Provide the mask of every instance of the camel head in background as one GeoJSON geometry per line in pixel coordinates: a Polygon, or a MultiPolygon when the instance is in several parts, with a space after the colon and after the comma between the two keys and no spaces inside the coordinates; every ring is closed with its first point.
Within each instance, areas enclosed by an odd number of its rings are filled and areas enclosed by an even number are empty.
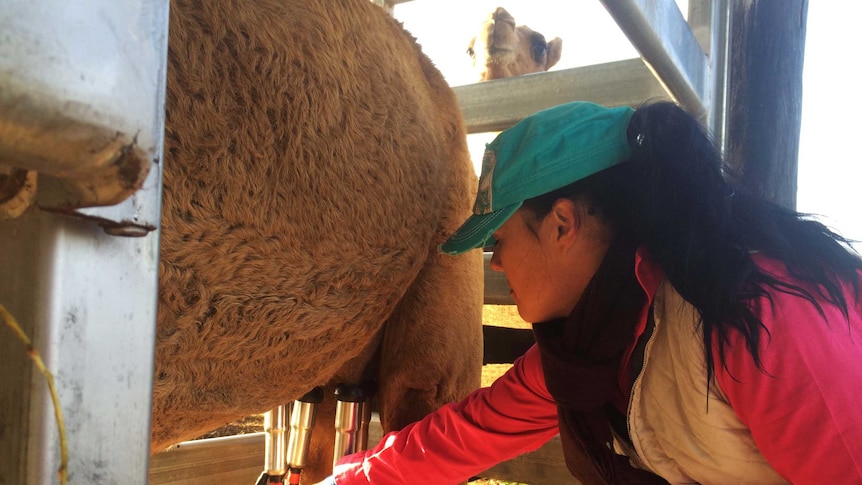
{"type": "Polygon", "coordinates": [[[507,78],[524,74],[546,71],[560,60],[562,47],[562,39],[556,37],[548,42],[542,34],[524,25],[517,25],[512,15],[502,7],[498,7],[482,24],[480,33],[470,41],[467,52],[473,59],[473,64],[479,73],[479,81],[507,78]]]}

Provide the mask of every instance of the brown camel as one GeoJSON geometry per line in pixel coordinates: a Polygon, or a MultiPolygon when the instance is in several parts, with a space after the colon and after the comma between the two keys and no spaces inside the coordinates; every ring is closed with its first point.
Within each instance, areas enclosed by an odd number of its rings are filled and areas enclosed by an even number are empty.
{"type": "MultiPolygon", "coordinates": [[[[167,83],[160,282],[151,446],[154,453],[235,420],[294,400],[315,386],[360,381],[376,353],[377,401],[384,430],[398,429],[447,402],[460,399],[479,385],[482,357],[482,265],[480,252],[457,258],[438,254],[437,246],[469,215],[476,185],[460,111],[453,92],[410,35],[382,9],[365,0],[223,0],[216,2],[171,0],[167,83]]],[[[322,476],[331,460],[333,402],[329,398],[318,415],[310,466],[304,475],[311,481],[322,476]]]]}
{"type": "Polygon", "coordinates": [[[547,42],[543,35],[524,25],[517,25],[512,15],[502,7],[498,7],[482,24],[480,33],[470,41],[467,52],[473,59],[473,66],[477,69],[480,82],[511,77],[531,73],[547,71],[561,59],[562,41],[559,36],[547,42]]]}

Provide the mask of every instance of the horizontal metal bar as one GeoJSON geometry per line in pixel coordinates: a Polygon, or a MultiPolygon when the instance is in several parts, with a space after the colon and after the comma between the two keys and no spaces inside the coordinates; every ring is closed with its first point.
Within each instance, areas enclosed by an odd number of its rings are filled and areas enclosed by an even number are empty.
{"type": "Polygon", "coordinates": [[[150,459],[149,485],[188,485],[204,483],[253,483],[263,470],[265,451],[265,432],[184,442],[167,451],[155,455],[150,459]]]}
{"type": "Polygon", "coordinates": [[[648,100],[659,98],[669,99],[669,95],[641,59],[625,60],[564,70],[543,72],[510,78],[454,87],[461,109],[468,133],[479,133],[506,129],[532,113],[560,104],[578,100],[589,101],[608,106],[637,106],[648,100]]]}

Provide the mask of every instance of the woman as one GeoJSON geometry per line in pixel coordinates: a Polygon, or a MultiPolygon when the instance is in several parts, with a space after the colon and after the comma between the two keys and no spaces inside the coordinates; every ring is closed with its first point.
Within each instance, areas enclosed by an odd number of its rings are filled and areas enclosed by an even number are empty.
{"type": "Polygon", "coordinates": [[[440,248],[451,255],[493,244],[492,269],[505,272],[521,317],[533,324],[537,344],[495,383],[381,440],[372,450],[342,458],[333,475],[336,484],[457,483],[499,462],[535,449],[559,432],[569,471],[584,483],[860,483],[862,475],[862,331],[862,262],[843,238],[814,221],[753,196],[735,186],[707,134],[695,120],[674,104],[661,102],[634,110],[576,102],[538,112],[501,134],[487,147],[473,216],[440,248]]]}

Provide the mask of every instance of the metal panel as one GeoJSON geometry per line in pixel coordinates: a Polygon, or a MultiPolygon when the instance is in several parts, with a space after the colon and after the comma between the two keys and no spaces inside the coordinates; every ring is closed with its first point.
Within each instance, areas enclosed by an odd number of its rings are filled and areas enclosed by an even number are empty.
{"type": "Polygon", "coordinates": [[[695,115],[701,116],[706,113],[710,104],[710,94],[712,87],[709,82],[710,76],[708,60],[674,1],[670,0],[601,0],[605,7],[650,67],[655,71],[656,75],[676,99],[695,115]]]}
{"type": "MultiPolygon", "coordinates": [[[[0,221],[0,301],[18,320],[54,376],[65,420],[69,457],[69,484],[145,483],[147,479],[159,232],[136,231],[137,238],[113,237],[89,221],[31,207],[16,219],[0,221]]],[[[0,154],[15,154],[1,163],[49,172],[57,177],[79,176],[110,160],[101,149],[119,140],[121,147],[133,142],[151,166],[147,186],[123,207],[107,207],[99,217],[112,227],[126,219],[156,228],[160,204],[160,172],[156,163],[162,151],[168,0],[114,0],[47,1],[0,0],[0,154]]],[[[35,372],[24,347],[3,324],[0,328],[0,352],[5,358],[0,370],[0,484],[56,484],[60,462],[57,426],[43,376],[35,372]]]]}
{"type": "MultiPolygon", "coordinates": [[[[65,208],[119,203],[141,186],[160,154],[162,130],[152,130],[153,125],[162,125],[168,0],[139,0],[123,2],[104,0],[62,1],[0,0],[0,102],[0,164],[40,172],[39,205],[65,208]]],[[[122,214],[114,210],[94,215],[99,218],[136,223],[141,228],[154,228],[158,223],[158,212],[139,199],[122,214]]]]}
{"type": "Polygon", "coordinates": [[[564,70],[539,73],[461,86],[453,88],[458,98],[468,133],[477,133],[502,130],[511,126],[521,119],[539,110],[571,101],[582,100],[610,106],[630,105],[636,106],[650,99],[669,98],[668,94],[640,59],[632,59],[564,70]]]}
{"type": "MultiPolygon", "coordinates": [[[[0,301],[15,315],[54,375],[64,415],[69,449],[69,483],[107,484],[143,483],[147,467],[154,335],[157,252],[158,233],[142,238],[120,238],[109,236],[89,222],[63,216],[33,211],[17,220],[0,222],[0,301]]],[[[59,466],[58,437],[53,411],[43,377],[34,371],[26,356],[25,348],[3,328],[2,350],[7,357],[1,370],[3,382],[14,382],[14,387],[4,385],[0,395],[0,426],[14,438],[1,440],[4,459],[0,465],[0,483],[54,484],[59,466]]]]}

